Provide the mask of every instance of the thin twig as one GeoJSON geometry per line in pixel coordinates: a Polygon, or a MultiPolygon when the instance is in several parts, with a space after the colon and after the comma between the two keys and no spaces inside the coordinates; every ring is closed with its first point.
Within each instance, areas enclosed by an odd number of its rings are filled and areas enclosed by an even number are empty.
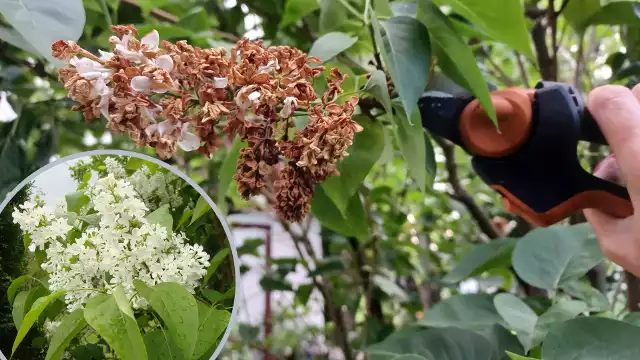
{"type": "Polygon", "coordinates": [[[584,37],[584,33],[579,34],[579,40],[578,47],[576,55],[576,62],[574,76],[574,85],[580,92],[584,91],[583,71],[584,69],[583,63],[584,59],[584,44],[585,40],[584,37]]]}
{"type": "MultiPolygon", "coordinates": [[[[175,24],[180,20],[179,17],[168,12],[160,9],[151,9],[150,14],[156,19],[168,22],[175,24]]],[[[227,40],[235,42],[240,40],[241,38],[237,35],[215,29],[209,29],[213,34],[227,40]]],[[[121,2],[126,3],[138,7],[140,7],[136,0],[120,0],[121,2]]]]}
{"type": "Polygon", "coordinates": [[[525,66],[522,60],[522,56],[519,52],[515,52],[515,57],[518,68],[521,81],[522,82],[524,87],[529,88],[530,84],[527,71],[526,70],[525,66]]]}
{"type": "Polygon", "coordinates": [[[500,236],[489,218],[472,197],[462,185],[458,173],[457,165],[455,161],[455,146],[448,141],[435,136],[433,138],[443,150],[445,158],[445,163],[448,174],[448,180],[453,189],[455,198],[465,205],[474,219],[478,224],[483,233],[491,239],[499,238],[500,236]]]}
{"type": "MultiPolygon", "coordinates": [[[[315,276],[311,276],[314,285],[322,294],[329,309],[330,315],[336,326],[336,330],[337,340],[344,354],[346,360],[354,360],[353,352],[350,346],[346,326],[341,311],[335,304],[329,284],[320,283],[315,276]]],[[[312,271],[309,265],[309,261],[306,261],[303,251],[299,244],[302,243],[308,255],[315,264],[318,259],[314,250],[308,237],[297,234],[292,230],[290,224],[282,219],[277,218],[281,225],[290,235],[294,243],[296,250],[303,261],[301,262],[310,275],[312,271]]]]}
{"type": "Polygon", "coordinates": [[[482,48],[482,51],[486,57],[487,60],[495,72],[493,74],[497,79],[501,81],[507,86],[514,86],[515,84],[514,80],[497,64],[486,50],[482,48]]]}

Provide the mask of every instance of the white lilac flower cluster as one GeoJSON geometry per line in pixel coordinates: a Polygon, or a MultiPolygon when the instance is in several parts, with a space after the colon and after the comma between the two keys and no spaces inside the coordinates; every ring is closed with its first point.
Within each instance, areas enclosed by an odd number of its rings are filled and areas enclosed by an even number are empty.
{"type": "MultiPolygon", "coordinates": [[[[167,204],[173,209],[183,204],[183,199],[179,193],[179,189],[181,182],[175,182],[179,177],[172,173],[168,172],[156,171],[153,175],[147,166],[143,165],[130,176],[129,175],[128,180],[133,186],[146,205],[151,208],[157,208],[167,204]]],[[[107,172],[114,175],[115,179],[122,179],[127,178],[127,174],[125,169],[121,163],[111,157],[107,157],[104,161],[107,172]]],[[[193,207],[193,203],[189,206],[193,207]]]]}
{"type": "MultiPolygon", "coordinates": [[[[147,305],[142,298],[135,296],[134,279],[140,280],[151,286],[163,282],[176,282],[193,292],[207,271],[210,257],[201,246],[188,244],[184,234],[174,232],[160,225],[149,222],[146,216],[150,210],[138,194],[132,183],[124,179],[117,179],[112,173],[86,188],[86,194],[90,199],[90,204],[99,220],[89,226],[68,216],[61,216],[45,208],[40,201],[26,202],[15,209],[13,213],[14,220],[31,239],[30,251],[44,250],[47,256],[41,266],[49,275],[49,291],[83,289],[105,289],[108,293],[121,283],[129,299],[133,297],[133,308],[143,308],[147,305]],[[74,227],[83,232],[75,239],[67,236],[74,227]]],[[[91,290],[69,291],[65,296],[68,312],[80,308],[97,292],[91,290]]]]}

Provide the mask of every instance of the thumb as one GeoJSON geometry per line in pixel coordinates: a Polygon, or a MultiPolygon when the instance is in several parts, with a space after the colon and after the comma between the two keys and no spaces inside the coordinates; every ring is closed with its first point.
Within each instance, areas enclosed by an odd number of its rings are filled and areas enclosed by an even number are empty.
{"type": "MultiPolygon", "coordinates": [[[[606,257],[614,262],[622,266],[627,262],[627,258],[630,254],[629,249],[634,246],[628,242],[632,238],[629,233],[632,219],[628,218],[624,219],[620,219],[609,215],[596,209],[585,209],[584,214],[600,243],[601,248],[606,257]]],[[[597,165],[593,175],[612,182],[624,185],[618,164],[615,155],[610,155],[597,165]]]]}
{"type": "MultiPolygon", "coordinates": [[[[600,238],[613,231],[615,226],[614,224],[617,219],[597,209],[585,209],[584,212],[585,216],[592,227],[598,238],[600,238]]],[[[620,183],[621,179],[619,168],[614,154],[607,157],[597,165],[594,171],[594,176],[613,182],[620,183]]]]}

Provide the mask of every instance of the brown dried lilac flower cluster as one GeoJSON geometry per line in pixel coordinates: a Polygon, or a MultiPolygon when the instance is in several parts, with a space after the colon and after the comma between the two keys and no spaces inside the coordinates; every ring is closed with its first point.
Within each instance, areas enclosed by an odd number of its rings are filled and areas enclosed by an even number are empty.
{"type": "Polygon", "coordinates": [[[355,133],[363,130],[352,118],[358,98],[354,96],[343,102],[338,101],[345,75],[334,69],[328,79],[328,90],[321,96],[315,93],[312,82],[324,72],[321,61],[297,49],[285,46],[264,47],[262,41],[239,40],[228,54],[224,48],[201,49],[181,40],[175,43],[161,41],[155,30],[138,39],[138,31],[131,25],[112,25],[114,35],[109,40],[113,50],[95,55],[71,41],[57,41],[52,46],[53,56],[67,63],[59,72],[59,80],[68,92],[68,96],[78,103],[73,110],[82,111],[87,122],[103,116],[112,132],[126,134],[140,146],[152,146],[163,160],[172,157],[179,147],[184,151],[197,151],[209,156],[221,146],[224,136],[238,135],[248,145],[241,150],[234,179],[238,182],[240,194],[246,199],[258,194],[268,186],[276,167],[281,168],[275,181],[277,210],[287,221],[298,222],[307,215],[316,184],[337,173],[336,163],[347,155],[355,133]],[[292,118],[296,109],[307,108],[310,123],[290,140],[289,129],[295,126],[292,118]]]}

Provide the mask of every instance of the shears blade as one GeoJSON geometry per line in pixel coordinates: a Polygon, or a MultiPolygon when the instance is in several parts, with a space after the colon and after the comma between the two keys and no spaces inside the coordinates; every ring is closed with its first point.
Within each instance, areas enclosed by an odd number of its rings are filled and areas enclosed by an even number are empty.
{"type": "Polygon", "coordinates": [[[464,109],[474,98],[470,96],[462,97],[439,91],[427,91],[419,98],[418,103],[421,116],[422,126],[432,134],[446,139],[452,142],[466,150],[459,131],[459,119],[464,109]]]}

